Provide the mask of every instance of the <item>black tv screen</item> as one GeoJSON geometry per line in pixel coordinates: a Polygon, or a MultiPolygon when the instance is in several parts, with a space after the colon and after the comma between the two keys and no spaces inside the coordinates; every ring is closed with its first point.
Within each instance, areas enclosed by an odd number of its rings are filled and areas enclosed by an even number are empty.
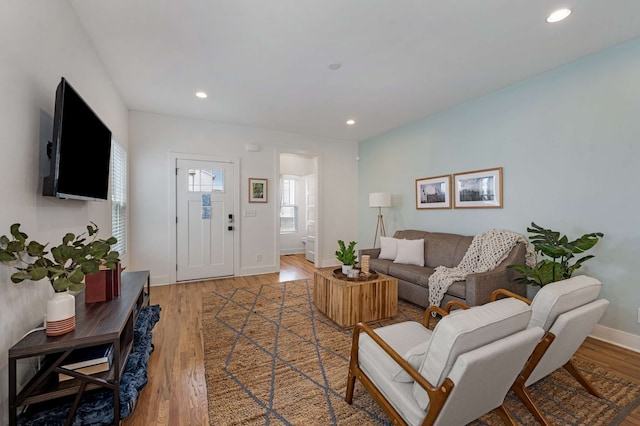
{"type": "Polygon", "coordinates": [[[43,195],[84,200],[107,200],[108,190],[111,147],[111,132],[66,80],[63,77],[56,91],[56,97],[51,150],[51,162],[50,175],[44,179],[43,195]]]}

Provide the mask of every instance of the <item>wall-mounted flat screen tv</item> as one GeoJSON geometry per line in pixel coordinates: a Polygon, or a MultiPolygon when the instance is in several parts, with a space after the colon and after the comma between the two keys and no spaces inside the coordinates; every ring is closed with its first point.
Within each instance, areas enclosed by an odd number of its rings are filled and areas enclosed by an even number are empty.
{"type": "Polygon", "coordinates": [[[108,195],[111,146],[111,132],[107,127],[73,88],[63,77],[57,88],[56,93],[55,109],[53,127],[53,135],[50,147],[50,175],[44,179],[43,195],[64,198],[87,200],[106,200],[108,195]]]}

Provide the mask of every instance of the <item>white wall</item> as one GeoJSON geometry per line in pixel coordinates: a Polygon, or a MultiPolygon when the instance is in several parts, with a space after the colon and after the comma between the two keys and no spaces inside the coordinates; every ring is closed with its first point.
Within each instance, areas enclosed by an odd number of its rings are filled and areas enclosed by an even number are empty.
{"type": "MultiPolygon", "coordinates": [[[[46,143],[51,140],[55,92],[61,76],[65,76],[112,131],[115,139],[126,148],[128,144],[127,111],[87,38],[71,6],[64,0],[35,0],[31,1],[5,1],[0,4],[0,122],[1,135],[0,142],[0,171],[2,178],[0,189],[0,235],[8,234],[11,223],[19,222],[26,233],[42,242],[59,241],[66,232],[80,233],[91,220],[99,226],[101,236],[107,236],[111,230],[110,203],[61,200],[41,196],[43,177],[48,174],[49,164],[45,154],[46,143]]],[[[13,270],[6,265],[0,264],[0,376],[0,424],[8,423],[8,400],[7,351],[29,330],[43,322],[45,305],[51,291],[48,281],[15,285],[8,279],[13,270]]]]}
{"type": "Polygon", "coordinates": [[[321,263],[329,265],[335,263],[333,252],[338,239],[354,238],[357,232],[356,207],[357,182],[356,159],[357,145],[353,143],[310,137],[282,132],[132,111],[129,116],[131,146],[130,151],[130,182],[131,216],[130,255],[133,269],[150,269],[153,284],[171,283],[175,274],[175,259],[171,255],[170,243],[175,209],[170,203],[171,177],[170,153],[182,153],[234,158],[240,158],[240,213],[247,208],[256,209],[257,217],[239,217],[240,249],[239,275],[278,271],[277,226],[278,203],[275,197],[279,173],[277,167],[280,151],[314,153],[319,159],[321,220],[320,229],[322,242],[321,263]],[[249,177],[269,179],[269,202],[265,204],[248,204],[248,181],[249,177]],[[244,147],[248,143],[261,145],[259,152],[247,152],[244,147]],[[256,253],[262,253],[262,261],[256,261],[256,253]]]}
{"type": "Polygon", "coordinates": [[[493,228],[501,228],[526,234],[526,228],[531,222],[566,233],[572,239],[589,232],[604,232],[604,238],[590,253],[596,256],[577,273],[591,275],[603,281],[602,296],[612,301],[601,322],[604,326],[639,335],[640,277],[636,268],[640,251],[640,227],[638,223],[640,170],[638,163],[640,156],[640,38],[585,58],[463,105],[416,122],[359,144],[359,184],[360,240],[371,243],[376,219],[376,212],[366,206],[368,192],[383,191],[392,193],[393,206],[384,213],[388,233],[411,228],[471,235],[493,228]],[[415,210],[414,179],[495,167],[504,166],[504,209],[415,210]]]}
{"type": "Polygon", "coordinates": [[[280,174],[303,176],[309,175],[315,172],[315,160],[313,157],[295,154],[283,153],[280,156],[280,174]]]}

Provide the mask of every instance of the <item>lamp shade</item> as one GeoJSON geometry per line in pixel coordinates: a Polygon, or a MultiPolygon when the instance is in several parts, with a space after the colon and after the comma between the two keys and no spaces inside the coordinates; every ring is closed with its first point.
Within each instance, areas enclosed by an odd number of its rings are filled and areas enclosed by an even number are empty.
{"type": "Polygon", "coordinates": [[[391,207],[391,194],[387,193],[380,192],[376,193],[369,193],[369,207],[391,207]]]}

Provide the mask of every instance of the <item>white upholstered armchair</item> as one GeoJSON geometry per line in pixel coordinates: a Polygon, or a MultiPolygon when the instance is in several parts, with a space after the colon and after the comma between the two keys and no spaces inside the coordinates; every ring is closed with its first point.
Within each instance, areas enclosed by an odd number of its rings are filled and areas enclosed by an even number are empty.
{"type": "MultiPolygon", "coordinates": [[[[572,357],[602,316],[609,303],[606,299],[597,299],[602,285],[597,279],[586,276],[576,276],[569,279],[548,284],[541,288],[532,301],[524,300],[531,303],[532,312],[529,327],[541,327],[545,332],[544,338],[540,341],[528,362],[514,384],[512,389],[539,422],[545,425],[550,424],[538,408],[526,388],[562,366],[590,393],[597,397],[602,397],[582,375],[572,362],[572,357]]],[[[520,297],[507,291],[497,290],[492,296],[493,301],[501,295],[520,297]]]]}
{"type": "Polygon", "coordinates": [[[503,404],[504,397],[544,333],[540,327],[527,328],[531,315],[531,308],[522,301],[510,298],[465,310],[457,311],[443,318],[432,331],[417,322],[405,322],[373,330],[365,324],[360,324],[354,328],[350,365],[345,400],[350,404],[353,399],[355,380],[359,380],[372,395],[395,424],[424,425],[440,424],[444,425],[465,424],[496,408],[506,424],[516,424],[503,404]]]}

